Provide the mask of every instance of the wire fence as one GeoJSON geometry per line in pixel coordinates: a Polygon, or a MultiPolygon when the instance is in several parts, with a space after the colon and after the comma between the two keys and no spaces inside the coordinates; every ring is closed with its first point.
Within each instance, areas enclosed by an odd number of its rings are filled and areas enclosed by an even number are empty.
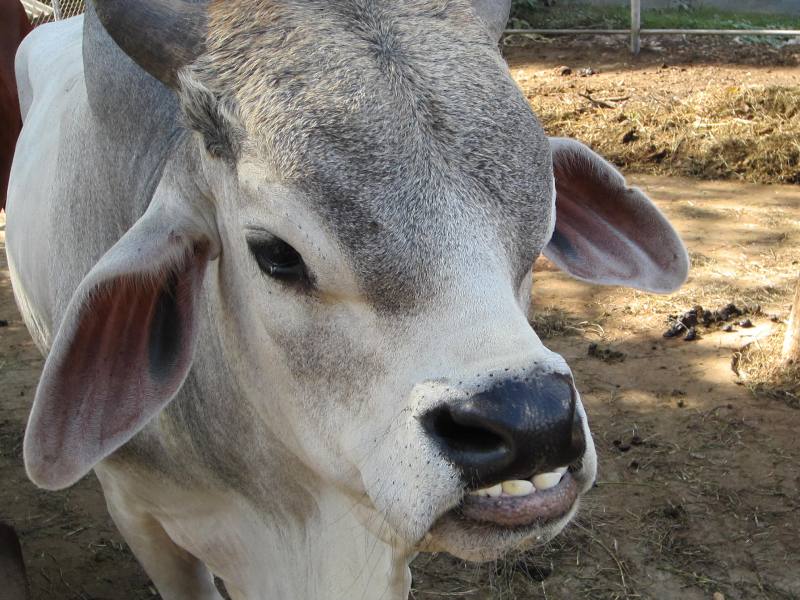
{"type": "Polygon", "coordinates": [[[85,9],[85,5],[84,0],[50,0],[53,8],[55,19],[62,19],[71,17],[83,13],[85,9]]]}
{"type": "MultiPolygon", "coordinates": [[[[642,27],[642,0],[630,0],[630,28],[622,29],[508,29],[505,33],[516,34],[534,33],[539,34],[569,35],[582,34],[608,34],[629,35],[632,54],[638,54],[641,47],[641,36],[646,35],[752,35],[761,36],[765,35],[800,36],[800,30],[741,29],[647,29],[642,27]]],[[[85,9],[85,0],[21,0],[33,24],[38,25],[46,22],[68,18],[83,13],[85,9]]],[[[552,5],[554,0],[543,0],[546,6],[552,5]]]]}
{"type": "MultiPolygon", "coordinates": [[[[506,29],[506,34],[595,35],[623,35],[630,36],[630,46],[632,54],[639,54],[641,47],[641,37],[647,35],[705,35],[750,36],[771,36],[800,37],[800,29],[769,29],[761,28],[713,29],[665,28],[659,29],[642,27],[642,0],[629,0],[630,6],[630,28],[614,29],[576,28],[552,29],[548,28],[524,28],[506,29]]],[[[551,6],[556,3],[551,0],[544,0],[545,6],[551,6]]]]}
{"type": "Polygon", "coordinates": [[[38,25],[56,20],[64,19],[81,14],[85,11],[85,0],[21,0],[30,20],[33,25],[38,25]]]}

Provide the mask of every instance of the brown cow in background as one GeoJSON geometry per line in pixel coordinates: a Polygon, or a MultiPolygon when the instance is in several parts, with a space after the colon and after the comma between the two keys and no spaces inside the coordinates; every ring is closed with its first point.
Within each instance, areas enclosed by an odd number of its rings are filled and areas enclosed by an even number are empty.
{"type": "MultiPolygon", "coordinates": [[[[25,11],[19,0],[0,0],[0,210],[5,207],[6,196],[10,170],[16,142],[22,126],[15,76],[14,61],[17,48],[24,37],[32,28],[25,11]]],[[[18,537],[12,528],[0,521],[0,585],[5,598],[12,600],[23,600],[28,598],[28,586],[18,537]]]]}
{"type": "Polygon", "coordinates": [[[13,528],[0,520],[0,597],[6,600],[29,600],[29,588],[19,540],[13,528]]]}
{"type": "Polygon", "coordinates": [[[0,0],[0,210],[5,207],[6,196],[10,170],[16,141],[22,126],[14,69],[14,59],[17,48],[24,37],[32,28],[25,11],[19,0],[0,0]]]}

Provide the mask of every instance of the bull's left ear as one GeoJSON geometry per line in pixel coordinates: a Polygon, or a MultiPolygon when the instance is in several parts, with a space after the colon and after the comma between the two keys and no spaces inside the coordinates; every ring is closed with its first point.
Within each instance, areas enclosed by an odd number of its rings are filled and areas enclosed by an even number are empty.
{"type": "Polygon", "coordinates": [[[607,161],[579,142],[564,138],[550,138],[556,189],[556,223],[552,237],[542,253],[558,267],[579,279],[598,284],[621,285],[658,293],[666,293],[676,290],[685,281],[688,274],[689,259],[684,245],[673,227],[646,195],[636,188],[629,187],[621,174],[607,161]]]}

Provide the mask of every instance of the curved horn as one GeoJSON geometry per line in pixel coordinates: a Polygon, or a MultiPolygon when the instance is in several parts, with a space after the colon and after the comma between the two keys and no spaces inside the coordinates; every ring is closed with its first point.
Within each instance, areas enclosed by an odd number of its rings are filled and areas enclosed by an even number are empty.
{"type": "Polygon", "coordinates": [[[507,24],[510,14],[512,0],[472,0],[473,8],[475,12],[484,22],[487,28],[497,41],[499,40],[507,24]]]}
{"type": "Polygon", "coordinates": [[[107,32],[122,50],[144,70],[170,87],[175,88],[177,84],[177,73],[180,68],[193,62],[204,50],[206,41],[208,0],[94,0],[96,14],[107,32]]]}

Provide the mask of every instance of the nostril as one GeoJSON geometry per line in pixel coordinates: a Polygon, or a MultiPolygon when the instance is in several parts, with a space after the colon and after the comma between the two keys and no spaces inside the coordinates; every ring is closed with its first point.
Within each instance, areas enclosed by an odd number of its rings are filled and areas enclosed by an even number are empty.
{"type": "Polygon", "coordinates": [[[464,423],[459,423],[450,411],[445,407],[428,413],[425,419],[425,428],[450,450],[461,453],[493,453],[507,448],[504,438],[482,426],[464,423]]]}

